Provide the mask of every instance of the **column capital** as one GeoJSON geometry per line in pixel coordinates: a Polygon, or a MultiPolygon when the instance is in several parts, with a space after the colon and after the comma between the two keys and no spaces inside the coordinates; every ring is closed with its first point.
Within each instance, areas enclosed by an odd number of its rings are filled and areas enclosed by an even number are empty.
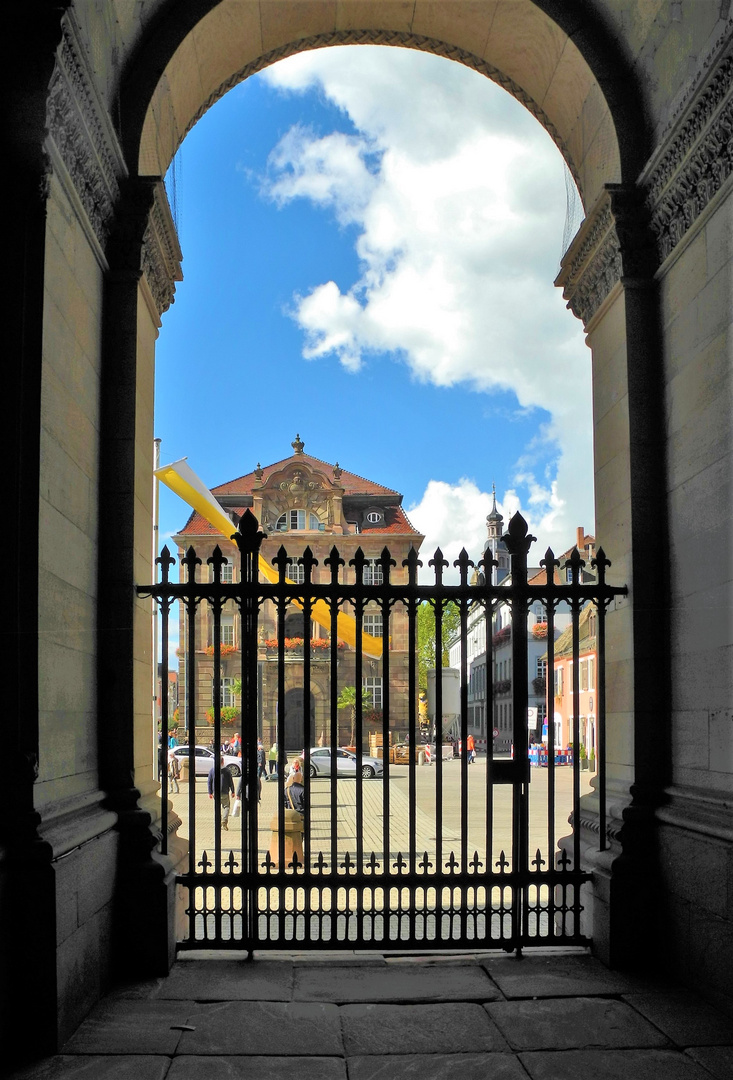
{"type": "Polygon", "coordinates": [[[644,205],[643,194],[635,185],[608,184],[584,221],[564,257],[555,284],[562,289],[569,308],[587,327],[602,305],[620,283],[627,284],[650,281],[656,267],[655,248],[648,226],[648,213],[644,205]]]}

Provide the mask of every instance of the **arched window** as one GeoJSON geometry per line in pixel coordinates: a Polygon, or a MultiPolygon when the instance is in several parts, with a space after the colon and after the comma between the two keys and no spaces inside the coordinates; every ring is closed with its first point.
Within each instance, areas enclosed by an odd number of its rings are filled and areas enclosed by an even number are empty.
{"type": "Polygon", "coordinates": [[[287,511],[278,518],[276,526],[278,531],[311,530],[320,530],[321,524],[317,516],[312,513],[307,514],[306,510],[298,509],[287,511]],[[306,520],[308,521],[307,527],[306,520]]]}

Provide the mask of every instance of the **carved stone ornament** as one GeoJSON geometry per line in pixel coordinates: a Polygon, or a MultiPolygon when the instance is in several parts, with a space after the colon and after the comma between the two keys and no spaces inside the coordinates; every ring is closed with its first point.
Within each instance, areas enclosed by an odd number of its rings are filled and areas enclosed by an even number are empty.
{"type": "Polygon", "coordinates": [[[140,181],[137,186],[153,185],[152,200],[144,194],[139,198],[134,184],[130,184],[119,143],[90,76],[81,37],[71,11],[63,19],[61,42],[47,98],[47,127],[49,140],[61,161],[101,252],[106,254],[111,239],[118,255],[122,253],[122,268],[144,273],[159,314],[163,313],[173,301],[176,281],[182,280],[181,264],[182,257],[163,182],[154,180],[140,181]],[[133,201],[120,210],[124,195],[131,192],[133,201]],[[141,223],[131,220],[138,214],[145,216],[141,223]]]}
{"type": "Polygon", "coordinates": [[[154,199],[143,241],[142,252],[142,268],[154,299],[159,314],[163,314],[174,301],[175,283],[183,278],[181,267],[182,256],[163,181],[156,182],[154,199]]]}
{"type": "Polygon", "coordinates": [[[659,263],[668,257],[728,178],[733,170],[733,56],[727,55],[715,68],[711,77],[691,104],[686,117],[678,128],[660,159],[658,155],[645,180],[650,226],[655,237],[659,263]]]}
{"type": "Polygon", "coordinates": [[[119,145],[89,76],[80,37],[70,12],[63,19],[61,42],[47,98],[47,132],[62,161],[100,247],[104,249],[110,232],[114,208],[119,198],[119,182],[126,172],[119,145]]]}
{"type": "Polygon", "coordinates": [[[654,272],[656,262],[653,242],[647,226],[645,210],[637,187],[623,185],[608,185],[581,227],[565,256],[555,284],[561,287],[569,309],[587,326],[615,286],[623,280],[648,280],[654,272]]]}

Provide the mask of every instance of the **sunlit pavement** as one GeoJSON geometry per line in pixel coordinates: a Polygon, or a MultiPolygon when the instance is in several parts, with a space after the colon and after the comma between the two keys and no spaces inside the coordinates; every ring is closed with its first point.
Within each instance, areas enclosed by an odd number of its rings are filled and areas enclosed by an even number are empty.
{"type": "MultiPolygon", "coordinates": [[[[431,766],[415,767],[416,804],[415,825],[417,854],[436,852],[437,767],[431,766]]],[[[409,766],[391,764],[389,786],[389,841],[391,855],[408,851],[409,823],[409,766]]],[[[486,851],[486,759],[480,757],[468,770],[468,850],[483,859],[486,851]]],[[[459,850],[461,815],[461,763],[456,759],[443,763],[442,834],[445,854],[459,850]]],[[[313,860],[322,852],[327,858],[331,851],[331,780],[317,779],[310,782],[310,849],[313,860]]],[[[529,849],[533,857],[538,848],[546,860],[549,846],[548,805],[548,769],[532,767],[530,789],[529,849]]],[[[362,782],[363,802],[361,829],[365,858],[373,851],[381,855],[384,849],[383,780],[373,779],[362,782]]],[[[337,854],[355,853],[357,834],[356,780],[349,778],[337,779],[337,854]]],[[[493,786],[493,818],[492,859],[511,850],[512,789],[507,785],[493,786]]],[[[205,851],[210,858],[214,850],[214,801],[208,797],[205,777],[196,782],[195,809],[195,848],[197,861],[205,851]]],[[[572,809],[572,769],[564,765],[555,769],[554,842],[569,832],[568,819],[572,809]]],[[[264,781],[258,812],[259,853],[263,859],[271,841],[270,823],[277,810],[278,784],[273,781],[264,781]]],[[[171,795],[172,807],[183,823],[178,831],[183,838],[190,839],[190,813],[188,783],[180,783],[180,793],[171,795]]],[[[222,852],[240,851],[242,819],[229,817],[228,829],[220,831],[222,852]]],[[[589,772],[580,773],[580,795],[591,791],[589,772]]]]}

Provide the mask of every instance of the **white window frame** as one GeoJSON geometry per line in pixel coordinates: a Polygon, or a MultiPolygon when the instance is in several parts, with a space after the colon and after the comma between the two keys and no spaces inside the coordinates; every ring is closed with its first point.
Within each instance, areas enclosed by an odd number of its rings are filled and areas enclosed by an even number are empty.
{"type": "Polygon", "coordinates": [[[383,678],[380,676],[370,676],[362,678],[362,687],[370,694],[372,703],[370,708],[377,709],[381,709],[383,704],[383,678]]]}
{"type": "Polygon", "coordinates": [[[378,559],[369,559],[365,561],[363,573],[363,583],[366,585],[379,585],[383,584],[383,569],[381,564],[378,559]]]}
{"type": "Polygon", "coordinates": [[[301,584],[305,582],[305,566],[299,563],[297,559],[289,559],[287,564],[286,577],[295,584],[301,584]]]}
{"type": "Polygon", "coordinates": [[[321,523],[316,515],[303,509],[294,508],[287,511],[280,516],[277,521],[276,526],[277,531],[319,531],[321,523]],[[306,526],[306,519],[308,523],[306,526]]]}
{"type": "Polygon", "coordinates": [[[373,637],[377,638],[381,638],[383,634],[383,616],[381,611],[379,612],[367,612],[363,617],[363,631],[373,637]]]}
{"type": "MultiPolygon", "coordinates": [[[[235,696],[233,690],[234,679],[231,677],[223,677],[221,680],[221,708],[230,707],[235,705],[235,696]]],[[[212,686],[211,703],[213,708],[215,702],[216,680],[212,678],[212,686]]]]}
{"type": "Polygon", "coordinates": [[[220,641],[222,645],[234,645],[234,615],[225,615],[221,615],[220,630],[220,641]]]}

